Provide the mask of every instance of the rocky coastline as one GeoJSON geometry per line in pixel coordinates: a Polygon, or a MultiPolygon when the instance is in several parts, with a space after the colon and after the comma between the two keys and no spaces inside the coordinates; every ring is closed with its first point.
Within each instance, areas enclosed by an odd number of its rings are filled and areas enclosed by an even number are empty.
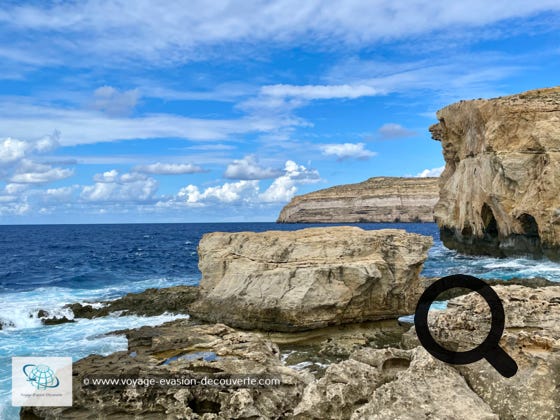
{"type": "Polygon", "coordinates": [[[357,223],[380,222],[388,223],[399,222],[434,222],[433,210],[438,198],[438,178],[375,177],[360,183],[337,186],[294,197],[280,212],[277,223],[357,223]]]}
{"type": "MultiPolygon", "coordinates": [[[[560,288],[543,279],[516,281],[527,285],[494,285],[506,308],[506,331],[500,343],[519,362],[520,372],[511,380],[502,379],[484,360],[468,366],[450,366],[431,357],[419,344],[412,326],[399,324],[395,318],[414,307],[419,291],[435,280],[418,277],[432,239],[397,230],[363,231],[359,228],[335,227],[288,232],[242,233],[212,233],[203,238],[199,247],[202,279],[200,288],[182,286],[128,295],[103,305],[71,304],[77,318],[129,313],[156,314],[183,306],[195,316],[156,326],[113,332],[127,337],[129,349],[106,356],[93,355],[74,363],[73,407],[23,407],[21,413],[22,419],[87,418],[213,419],[268,418],[321,419],[463,418],[466,412],[473,419],[553,418],[560,408],[557,380],[560,376],[560,288]],[[316,296],[334,299],[365,293],[358,285],[371,285],[381,300],[372,295],[359,305],[382,308],[383,320],[365,322],[364,310],[349,312],[354,318],[339,318],[336,304],[325,306],[335,315],[325,322],[316,296]],[[302,300],[282,300],[267,286],[273,279],[276,284],[288,283],[300,269],[311,282],[305,283],[302,300]],[[93,378],[200,381],[166,386],[112,386],[93,384],[93,378]],[[251,378],[278,382],[264,386],[207,386],[199,383],[206,379],[229,381],[251,378]],[[290,313],[305,309],[310,304],[322,322],[310,322],[304,315],[295,329],[290,313]],[[218,289],[237,290],[239,301],[236,307],[225,293],[209,300],[218,289]],[[411,293],[386,289],[388,285],[398,286],[401,278],[410,283],[411,293]],[[203,308],[213,307],[220,319],[205,319],[203,308]],[[515,402],[504,404],[501,389],[515,396],[515,402]],[[298,235],[299,249],[287,247],[292,235],[298,235]],[[239,329],[238,312],[252,320],[239,329]],[[390,304],[397,294],[406,301],[404,306],[390,304]],[[259,292],[261,309],[255,312],[256,302],[250,297],[259,292]],[[265,295],[278,304],[272,312],[265,295]],[[345,273],[346,282],[335,276],[338,271],[345,273]],[[349,289],[347,294],[339,294],[341,285],[349,289]],[[271,324],[270,310],[278,320],[271,324]]],[[[481,341],[489,315],[474,292],[450,299],[447,310],[430,315],[431,331],[449,348],[474,347],[481,341]]]]}
{"type": "MultiPolygon", "coordinates": [[[[90,356],[74,364],[74,406],[70,408],[32,407],[22,408],[22,418],[163,418],[221,419],[254,417],[262,418],[324,419],[461,418],[468,412],[471,419],[554,419],[560,407],[557,380],[560,376],[560,286],[532,288],[512,285],[495,287],[506,308],[506,330],[500,344],[518,363],[520,370],[514,378],[504,379],[484,361],[464,366],[448,365],[433,358],[419,345],[413,327],[398,327],[386,321],[292,333],[267,333],[235,329],[223,324],[202,324],[194,320],[178,320],[158,326],[115,332],[127,336],[129,349],[106,356],[90,356]],[[84,385],[93,378],[202,378],[209,377],[227,379],[249,376],[257,378],[279,378],[282,385],[259,387],[209,387],[203,386],[115,387],[84,385]]],[[[474,293],[451,299],[446,311],[436,311],[430,319],[431,330],[446,347],[455,349],[475,347],[484,337],[475,327],[489,322],[485,303],[474,293]],[[466,319],[464,313],[475,314],[466,319]]]]}

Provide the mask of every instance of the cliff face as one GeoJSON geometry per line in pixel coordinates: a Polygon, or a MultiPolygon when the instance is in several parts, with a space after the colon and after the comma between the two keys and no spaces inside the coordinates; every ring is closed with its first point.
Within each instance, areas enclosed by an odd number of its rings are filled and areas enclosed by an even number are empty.
{"type": "Polygon", "coordinates": [[[438,191],[437,178],[414,178],[380,177],[369,179],[361,183],[337,186],[294,197],[290,203],[284,207],[279,216],[277,222],[284,223],[323,223],[366,222],[434,222],[433,209],[438,199],[438,191]]]}
{"type": "Polygon", "coordinates": [[[440,198],[435,209],[435,218],[440,227],[442,240],[447,247],[469,253],[501,256],[528,253],[560,259],[560,87],[525,92],[517,95],[487,100],[462,101],[441,109],[437,114],[439,122],[430,128],[433,139],[441,141],[446,167],[440,178],[440,198]]]}

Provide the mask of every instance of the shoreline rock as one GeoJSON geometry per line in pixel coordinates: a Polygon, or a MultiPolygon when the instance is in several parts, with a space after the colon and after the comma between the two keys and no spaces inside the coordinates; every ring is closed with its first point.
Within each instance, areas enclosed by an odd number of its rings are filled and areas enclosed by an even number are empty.
{"type": "MultiPolygon", "coordinates": [[[[138,293],[129,293],[115,300],[87,303],[73,303],[65,305],[63,309],[71,310],[75,318],[81,318],[90,319],[107,316],[110,314],[118,312],[120,316],[134,315],[147,316],[156,316],[168,312],[179,314],[188,314],[190,304],[195,301],[198,296],[198,286],[191,286],[181,285],[158,289],[154,288],[150,288],[138,293]]],[[[67,322],[74,322],[74,319],[70,319],[66,317],[49,317],[48,311],[40,310],[38,316],[45,325],[52,325],[67,322]]]]}
{"type": "Polygon", "coordinates": [[[355,227],[336,227],[312,228],[295,231],[283,231],[224,233],[217,232],[205,235],[199,243],[199,267],[202,273],[199,298],[190,306],[190,315],[205,322],[221,322],[236,328],[270,331],[290,331],[307,330],[341,324],[392,318],[412,312],[421,293],[421,284],[418,277],[433,238],[392,229],[368,231],[355,227]]]}
{"type": "MultiPolygon", "coordinates": [[[[515,285],[493,287],[502,300],[506,317],[505,331],[499,344],[517,363],[519,370],[514,377],[506,379],[484,360],[467,365],[456,366],[456,370],[465,378],[469,385],[492,409],[502,419],[555,419],[560,411],[560,395],[559,391],[560,377],[560,286],[541,288],[529,288],[515,285]]],[[[485,338],[489,328],[491,315],[486,303],[478,294],[472,293],[449,301],[447,310],[430,313],[429,321],[431,333],[444,347],[463,351],[478,346],[485,338]]],[[[403,341],[410,347],[414,347],[418,344],[413,327],[403,341]]]]}
{"type": "MultiPolygon", "coordinates": [[[[105,356],[91,356],[74,363],[74,406],[62,408],[50,407],[26,407],[21,409],[22,417],[35,418],[85,418],[93,416],[212,419],[229,418],[349,419],[426,418],[515,419],[554,419],[560,409],[560,395],[557,391],[560,378],[560,286],[530,288],[516,285],[494,287],[504,303],[506,318],[506,330],[500,344],[519,364],[519,372],[512,378],[504,379],[484,360],[465,366],[448,365],[435,359],[419,346],[413,328],[403,335],[402,347],[374,348],[366,344],[360,344],[329,364],[323,372],[312,374],[310,368],[292,369],[282,362],[280,349],[276,343],[294,343],[335,334],[343,340],[351,326],[331,327],[322,332],[278,333],[242,332],[221,324],[197,325],[190,320],[177,320],[158,326],[122,331],[128,338],[128,350],[105,356]],[[130,377],[134,378],[182,376],[232,377],[246,373],[282,378],[284,386],[255,388],[247,387],[222,388],[173,386],[169,387],[95,387],[82,385],[85,377],[130,377]]],[[[429,318],[432,333],[442,344],[451,348],[473,347],[485,338],[485,330],[478,327],[489,322],[489,312],[484,301],[474,292],[451,300],[447,311],[433,311],[429,318]]]]}
{"type": "Polygon", "coordinates": [[[433,209],[439,197],[438,184],[438,178],[377,177],[369,179],[361,183],[341,185],[294,197],[281,211],[277,219],[277,223],[359,223],[382,222],[386,223],[399,222],[434,222],[433,209]]]}
{"type": "Polygon", "coordinates": [[[188,321],[182,320],[168,323],[158,327],[144,327],[126,332],[129,342],[128,351],[114,353],[108,356],[91,355],[73,364],[73,407],[22,407],[21,418],[98,418],[187,418],[192,419],[225,418],[280,418],[290,412],[294,402],[300,399],[306,384],[313,380],[310,374],[285,367],[280,360],[278,347],[254,333],[241,332],[220,324],[210,325],[193,325],[188,321]],[[269,380],[280,380],[281,384],[272,386],[212,386],[203,384],[204,378],[223,382],[246,378],[269,380]],[[150,386],[93,385],[94,378],[154,379],[158,385],[150,386]],[[169,381],[175,380],[181,384],[160,385],[160,379],[169,381]],[[199,381],[197,385],[192,384],[192,380],[199,381]]]}
{"type": "Polygon", "coordinates": [[[442,240],[446,247],[470,254],[485,254],[499,257],[517,255],[545,256],[554,260],[560,260],[560,202],[558,183],[560,169],[560,87],[528,91],[515,95],[486,100],[461,101],[437,111],[438,123],[429,128],[433,139],[441,141],[446,167],[440,178],[440,197],[435,209],[435,218],[440,228],[442,240]]]}

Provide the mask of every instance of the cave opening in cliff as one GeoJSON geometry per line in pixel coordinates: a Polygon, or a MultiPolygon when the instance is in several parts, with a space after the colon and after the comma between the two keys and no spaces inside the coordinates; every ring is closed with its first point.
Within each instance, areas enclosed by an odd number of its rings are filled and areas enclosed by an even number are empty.
{"type": "Polygon", "coordinates": [[[489,206],[485,203],[481,210],[481,216],[484,230],[484,234],[493,237],[498,237],[498,229],[497,222],[495,218],[494,214],[489,206]]]}
{"type": "Polygon", "coordinates": [[[524,235],[531,238],[539,238],[539,234],[538,225],[534,217],[526,213],[524,213],[518,217],[518,221],[520,222],[524,235]]]}

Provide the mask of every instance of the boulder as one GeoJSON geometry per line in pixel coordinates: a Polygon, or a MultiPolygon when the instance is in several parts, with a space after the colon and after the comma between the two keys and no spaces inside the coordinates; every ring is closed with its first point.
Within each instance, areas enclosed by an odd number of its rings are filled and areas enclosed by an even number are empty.
{"type": "Polygon", "coordinates": [[[375,177],[359,183],[335,186],[295,197],[283,208],[276,222],[283,223],[311,223],[402,222],[434,222],[433,209],[439,197],[438,178],[375,177]]]}
{"type": "Polygon", "coordinates": [[[296,231],[281,231],[226,233],[217,232],[204,235],[199,244],[199,267],[202,274],[199,299],[190,306],[190,315],[205,321],[224,323],[233,327],[271,331],[298,331],[348,323],[393,318],[413,312],[422,288],[419,275],[433,238],[392,229],[371,231],[346,226],[342,227],[313,228],[296,231]]]}
{"type": "Polygon", "coordinates": [[[472,254],[486,254],[498,256],[529,254],[560,259],[560,166],[560,87],[530,91],[515,95],[486,100],[482,99],[458,102],[437,111],[438,123],[429,128],[433,138],[441,142],[446,166],[440,178],[439,200],[435,208],[435,218],[441,230],[441,237],[446,247],[472,254]]]}

